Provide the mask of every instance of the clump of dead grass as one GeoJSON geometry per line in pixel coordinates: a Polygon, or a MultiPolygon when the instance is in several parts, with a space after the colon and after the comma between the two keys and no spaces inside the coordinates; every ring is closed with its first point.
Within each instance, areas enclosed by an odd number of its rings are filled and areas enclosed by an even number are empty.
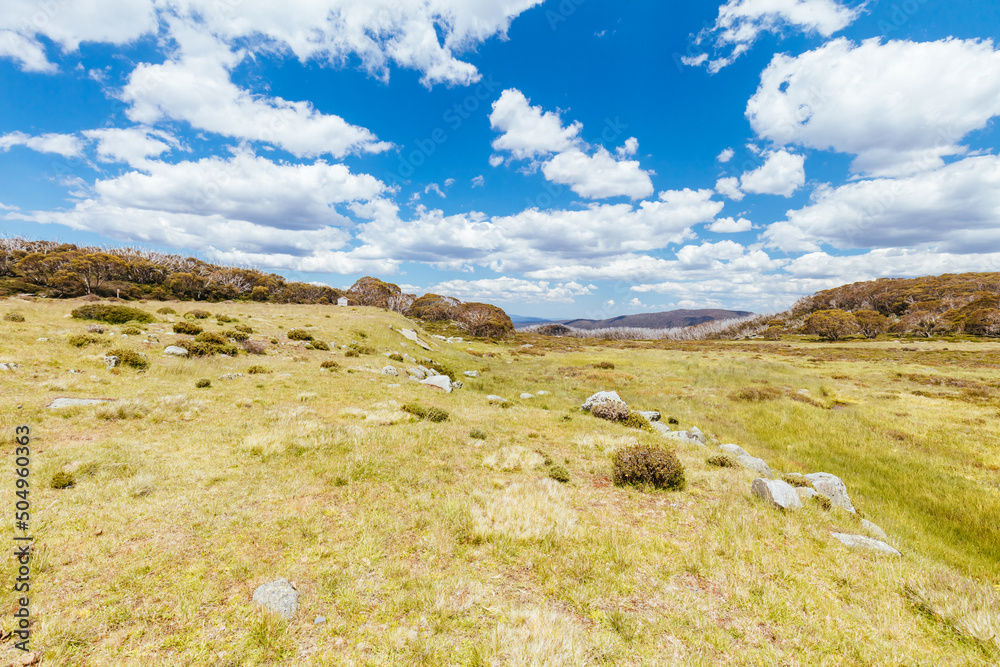
{"type": "Polygon", "coordinates": [[[904,584],[905,597],[920,611],[940,621],[960,636],[977,643],[986,651],[996,657],[1000,657],[1000,594],[988,585],[971,581],[952,572],[942,570],[931,574],[922,579],[913,579],[904,584]]]}
{"type": "Polygon", "coordinates": [[[504,446],[497,451],[485,457],[483,465],[494,470],[505,471],[530,470],[545,464],[545,458],[537,452],[518,445],[504,446]]]}
{"type": "Polygon", "coordinates": [[[472,515],[472,528],[474,536],[485,540],[497,535],[521,541],[554,541],[567,538],[575,532],[577,520],[576,515],[568,503],[566,492],[558,482],[548,478],[541,478],[525,482],[514,483],[502,491],[494,494],[487,500],[484,508],[474,508],[472,515]]]}

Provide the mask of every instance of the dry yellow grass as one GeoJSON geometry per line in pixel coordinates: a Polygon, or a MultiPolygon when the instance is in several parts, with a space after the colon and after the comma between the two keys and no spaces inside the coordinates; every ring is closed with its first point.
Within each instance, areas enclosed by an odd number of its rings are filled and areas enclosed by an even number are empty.
{"type": "MultiPolygon", "coordinates": [[[[24,312],[25,323],[0,322],[0,361],[21,363],[19,370],[0,372],[0,431],[6,439],[4,466],[14,467],[13,428],[22,423],[32,427],[33,645],[50,665],[510,665],[593,664],[638,665],[991,665],[1000,661],[995,640],[1000,451],[994,369],[971,363],[1000,345],[950,342],[898,361],[895,343],[860,344],[849,355],[830,345],[612,345],[532,339],[537,355],[482,341],[447,344],[421,332],[433,350],[421,350],[389,327],[413,326],[397,315],[368,309],[250,304],[205,304],[207,310],[237,317],[268,344],[267,355],[181,359],[160,353],[173,339],[168,321],[146,327],[160,341],[130,336],[124,344],[149,356],[149,371],[106,370],[102,343],[76,349],[66,341],[88,324],[67,318],[75,302],[7,300],[0,309],[24,312]],[[664,442],[661,438],[578,412],[581,399],[600,389],[615,389],[636,409],[656,409],[723,442],[736,442],[780,471],[830,471],[845,479],[855,505],[888,532],[902,559],[848,550],[830,537],[830,532],[863,532],[856,516],[813,508],[777,513],[749,496],[750,472],[708,466],[705,448],[677,445],[689,485],[680,493],[645,493],[609,485],[609,455],[621,446],[664,442]],[[480,370],[452,395],[378,372],[389,352],[431,359],[455,371],[480,370]],[[293,581],[301,592],[299,615],[288,624],[261,613],[249,600],[256,586],[279,577],[293,581]],[[398,407],[412,402],[449,411],[441,423],[412,419],[398,407]],[[57,396],[115,399],[103,405],[49,411],[45,406],[57,396]],[[754,385],[779,388],[780,398],[757,402],[732,400],[734,391],[754,385]],[[295,327],[338,346],[323,353],[284,338],[295,327]],[[551,393],[504,408],[486,401],[486,394],[513,396],[542,389],[551,393]],[[531,454],[567,468],[569,484],[554,483],[531,454]],[[48,484],[57,471],[72,475],[76,484],[57,490],[48,484]],[[339,347],[353,342],[374,350],[353,358],[339,347]],[[614,371],[587,366],[602,359],[614,362],[614,371]],[[247,374],[253,364],[266,365],[269,373],[247,374]],[[504,466],[511,451],[526,461],[504,466]],[[813,403],[792,398],[805,388],[813,403]]],[[[13,609],[14,560],[2,569],[3,609],[13,609]]],[[[16,655],[9,642],[0,647],[0,664],[16,655]]]]}

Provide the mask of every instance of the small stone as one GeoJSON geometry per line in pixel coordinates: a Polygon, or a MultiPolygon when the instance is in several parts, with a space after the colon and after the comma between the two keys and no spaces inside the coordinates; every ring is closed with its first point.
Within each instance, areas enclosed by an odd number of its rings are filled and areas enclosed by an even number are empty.
{"type": "Polygon", "coordinates": [[[49,340],[49,338],[45,337],[41,337],[43,338],[38,338],[37,341],[42,342],[44,342],[49,340]]]}
{"type": "Polygon", "coordinates": [[[463,382],[459,380],[455,380],[452,384],[453,389],[460,389],[464,386],[463,382]]]}
{"type": "Polygon", "coordinates": [[[17,363],[9,362],[7,363],[0,363],[0,371],[8,371],[15,370],[21,367],[21,365],[17,363]]]}
{"type": "Polygon", "coordinates": [[[531,399],[535,397],[534,394],[528,393],[521,393],[520,396],[521,399],[531,399]]]}
{"type": "Polygon", "coordinates": [[[317,616],[314,620],[314,625],[318,625],[321,624],[326,623],[326,617],[324,616],[317,616]]]}
{"type": "Polygon", "coordinates": [[[866,519],[861,519],[861,525],[866,531],[880,540],[884,541],[888,539],[888,537],[884,530],[872,522],[866,519]]]}
{"type": "Polygon", "coordinates": [[[832,533],[833,537],[848,547],[876,551],[886,553],[892,555],[901,556],[901,553],[890,545],[880,540],[875,539],[859,535],[838,533],[832,533]]]}
{"type": "Polygon", "coordinates": [[[581,408],[585,411],[590,411],[596,403],[607,402],[616,402],[626,404],[615,391],[601,391],[592,395],[582,404],[581,408]]]}
{"type": "MultiPolygon", "coordinates": [[[[661,431],[662,435],[667,438],[702,447],[706,446],[696,436],[689,431],[661,431]]],[[[650,425],[660,423],[658,422],[654,422],[650,425]]]]}
{"type": "Polygon", "coordinates": [[[537,392],[536,393],[537,396],[543,396],[548,395],[551,393],[550,392],[545,390],[541,390],[537,392]]]}
{"type": "Polygon", "coordinates": [[[176,346],[171,345],[166,347],[163,352],[167,355],[178,356],[185,357],[189,355],[188,350],[182,347],[176,346]]]}
{"type": "Polygon", "coordinates": [[[57,398],[50,403],[47,407],[49,409],[57,409],[78,406],[87,406],[109,402],[109,399],[89,399],[67,398],[57,398]]]}
{"type": "Polygon", "coordinates": [[[661,421],[656,421],[650,423],[653,429],[660,433],[660,434],[668,438],[667,434],[671,432],[671,428],[661,421]]]}
{"type": "Polygon", "coordinates": [[[102,528],[98,528],[93,532],[94,536],[99,536],[103,534],[103,530],[102,528]]]}
{"type": "Polygon", "coordinates": [[[737,460],[740,464],[762,476],[770,478],[773,474],[767,463],[761,459],[747,455],[737,456],[737,460]]]}
{"type": "Polygon", "coordinates": [[[231,380],[239,378],[244,377],[244,373],[228,373],[223,375],[219,376],[218,380],[231,380]]]}
{"type": "Polygon", "coordinates": [[[411,368],[407,370],[408,375],[412,377],[417,380],[423,380],[427,376],[425,372],[421,368],[415,367],[417,368],[411,368]]]}
{"type": "Polygon", "coordinates": [[[749,453],[744,450],[740,447],[734,444],[721,444],[718,448],[723,451],[727,453],[731,454],[735,456],[749,456],[749,453]]]}
{"type": "Polygon", "coordinates": [[[399,375],[398,371],[395,367],[391,365],[387,365],[381,369],[381,374],[395,377],[399,375]]]}
{"type": "Polygon", "coordinates": [[[436,376],[430,377],[420,381],[423,385],[431,386],[443,390],[447,393],[451,392],[453,388],[451,381],[446,375],[437,375],[436,376]]]}
{"type": "Polygon", "coordinates": [[[106,368],[109,370],[119,366],[120,362],[119,357],[111,355],[113,356],[108,356],[104,358],[106,364],[106,368]]]}
{"type": "Polygon", "coordinates": [[[488,401],[493,402],[506,402],[506,399],[502,396],[491,394],[486,397],[488,401]]]}
{"type": "Polygon", "coordinates": [[[294,618],[298,608],[298,601],[299,593],[292,584],[282,577],[273,581],[261,585],[254,592],[252,597],[253,601],[268,611],[290,621],[294,618]]]}
{"type": "Polygon", "coordinates": [[[647,419],[651,423],[660,421],[661,417],[661,413],[657,411],[637,411],[637,413],[647,419]]]}
{"type": "Polygon", "coordinates": [[[848,495],[846,486],[840,478],[832,474],[822,472],[809,474],[805,476],[813,485],[818,492],[829,497],[834,507],[839,507],[855,514],[855,510],[848,495]]]}
{"type": "Polygon", "coordinates": [[[687,430],[691,436],[702,444],[706,444],[706,437],[702,432],[696,425],[687,430]]]}
{"type": "Polygon", "coordinates": [[[479,371],[474,370],[470,370],[468,371],[464,371],[463,374],[464,376],[472,378],[476,378],[480,377],[480,375],[479,371]]]}
{"type": "Polygon", "coordinates": [[[751,492],[756,496],[776,507],[782,509],[795,509],[803,507],[801,501],[794,487],[781,480],[757,478],[752,481],[751,492]]]}

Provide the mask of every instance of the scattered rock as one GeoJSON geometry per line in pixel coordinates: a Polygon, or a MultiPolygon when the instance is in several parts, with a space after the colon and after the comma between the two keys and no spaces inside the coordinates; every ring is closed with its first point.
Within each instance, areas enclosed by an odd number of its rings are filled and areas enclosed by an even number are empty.
{"type": "Polygon", "coordinates": [[[551,393],[550,392],[545,390],[541,390],[535,393],[537,394],[535,395],[540,396],[548,395],[551,393]]]}
{"type": "Polygon", "coordinates": [[[189,354],[188,350],[182,347],[170,345],[164,349],[164,354],[169,355],[187,357],[189,354]]]}
{"type": "Polygon", "coordinates": [[[448,337],[445,341],[449,343],[452,344],[462,343],[463,339],[460,337],[448,337]]]}
{"type": "Polygon", "coordinates": [[[702,444],[706,444],[706,437],[702,432],[696,425],[687,430],[691,437],[697,440],[702,444]]]}
{"type": "MultiPolygon", "coordinates": [[[[767,463],[761,459],[747,455],[737,455],[737,460],[740,464],[749,469],[764,477],[770,478],[773,474],[767,463]]],[[[785,483],[789,487],[795,489],[786,483],[785,483]]]]}
{"type": "Polygon", "coordinates": [[[15,370],[21,367],[21,365],[17,363],[9,362],[7,363],[0,363],[0,371],[8,371],[15,370]]]}
{"type": "Polygon", "coordinates": [[[487,395],[487,400],[491,402],[506,402],[505,398],[498,395],[490,394],[492,395],[487,395]]]}
{"type": "Polygon", "coordinates": [[[803,503],[809,500],[814,497],[819,495],[817,491],[809,487],[794,487],[796,492],[803,503]]]}
{"type": "Polygon", "coordinates": [[[42,342],[44,342],[49,340],[49,338],[45,337],[41,337],[43,338],[38,338],[37,341],[42,342]]]}
{"type": "Polygon", "coordinates": [[[756,496],[781,509],[794,509],[802,507],[802,502],[794,487],[781,480],[757,478],[752,481],[751,492],[756,496]]]}
{"type": "MultiPolygon", "coordinates": [[[[661,432],[664,437],[695,445],[705,447],[704,443],[694,434],[689,431],[668,431],[664,432],[661,432]]],[[[660,422],[654,422],[651,424],[657,424],[660,422]]]]}
{"type": "Polygon", "coordinates": [[[253,594],[253,601],[268,611],[277,615],[289,621],[293,619],[297,611],[299,593],[292,584],[282,577],[271,582],[266,583],[258,587],[253,594]]]}
{"type": "Polygon", "coordinates": [[[401,356],[403,356],[403,360],[407,363],[414,364],[414,366],[417,362],[417,360],[413,357],[407,354],[405,354],[401,356]]]}
{"type": "Polygon", "coordinates": [[[637,413],[647,419],[650,423],[661,421],[661,413],[657,411],[637,411],[637,413]]]}
{"type": "Polygon", "coordinates": [[[223,375],[219,376],[218,380],[231,380],[239,378],[244,377],[244,373],[228,373],[223,375]]]}
{"type": "Polygon", "coordinates": [[[463,381],[458,380],[456,380],[452,382],[452,387],[455,389],[461,389],[464,385],[463,381]]]}
{"type": "Polygon", "coordinates": [[[735,456],[750,456],[748,452],[747,452],[737,445],[733,444],[721,444],[718,448],[723,451],[727,453],[731,454],[735,456]]]}
{"type": "Polygon", "coordinates": [[[106,368],[109,370],[119,366],[120,362],[119,357],[113,355],[104,357],[104,360],[106,364],[106,368]]]}
{"type": "Polygon", "coordinates": [[[870,534],[873,535],[880,540],[884,541],[888,539],[888,537],[884,530],[877,525],[866,519],[862,519],[861,522],[862,527],[870,534]]]}
{"type": "Polygon", "coordinates": [[[448,339],[444,336],[435,334],[431,337],[444,341],[448,339]]]}
{"type": "Polygon", "coordinates": [[[521,393],[520,396],[521,399],[531,399],[535,397],[534,394],[528,393],[521,393]]]}
{"type": "Polygon", "coordinates": [[[110,402],[110,399],[89,399],[67,398],[57,398],[50,403],[47,407],[49,409],[57,409],[78,406],[85,406],[99,404],[106,402],[110,402]]]}
{"type": "Polygon", "coordinates": [[[596,403],[609,402],[617,402],[627,406],[615,391],[601,391],[592,395],[585,401],[581,407],[585,411],[590,411],[596,403]]]}
{"type": "Polygon", "coordinates": [[[901,556],[900,552],[888,544],[883,541],[859,535],[839,533],[832,533],[833,537],[848,547],[877,551],[893,555],[901,556]]]}
{"type": "Polygon", "coordinates": [[[832,474],[823,472],[809,474],[805,476],[813,485],[818,492],[829,497],[834,507],[840,507],[854,514],[855,510],[849,498],[846,486],[840,478],[832,474]]]}
{"type": "Polygon", "coordinates": [[[399,329],[398,332],[406,338],[417,344],[424,349],[431,349],[429,345],[418,337],[415,331],[408,329],[399,329]]]}
{"type": "Polygon", "coordinates": [[[423,380],[427,375],[421,368],[415,367],[407,370],[407,373],[412,377],[417,380],[423,380]]]}
{"type": "Polygon", "coordinates": [[[326,619],[327,620],[325,616],[317,616],[314,620],[314,625],[318,625],[326,623],[326,619]]]}
{"type": "Polygon", "coordinates": [[[661,421],[656,421],[654,422],[650,422],[650,425],[658,432],[662,435],[666,436],[671,430],[666,424],[661,421]]]}
{"type": "Polygon", "coordinates": [[[480,375],[479,371],[474,370],[470,370],[468,371],[464,371],[463,374],[464,376],[472,378],[476,378],[480,377],[480,375]]]}
{"type": "Polygon", "coordinates": [[[399,375],[398,371],[395,367],[391,365],[387,365],[381,369],[381,374],[395,377],[399,375]]]}
{"type": "Polygon", "coordinates": [[[447,393],[451,393],[453,386],[449,378],[443,375],[436,375],[420,381],[422,384],[438,388],[443,390],[447,393]]]}

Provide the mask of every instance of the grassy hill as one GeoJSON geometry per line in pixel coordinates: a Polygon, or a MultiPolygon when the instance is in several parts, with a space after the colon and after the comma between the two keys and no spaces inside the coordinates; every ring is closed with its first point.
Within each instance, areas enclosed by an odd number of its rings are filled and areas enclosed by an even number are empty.
{"type": "MultiPolygon", "coordinates": [[[[86,301],[6,299],[0,313],[23,315],[23,321],[0,320],[0,362],[20,365],[0,374],[0,428],[8,439],[5,466],[15,467],[14,428],[25,423],[32,428],[32,644],[51,665],[491,665],[761,665],[997,665],[1000,543],[1000,427],[997,422],[1000,344],[989,342],[905,345],[895,343],[623,342],[519,335],[515,340],[445,342],[416,326],[429,351],[399,335],[415,325],[399,314],[374,308],[260,303],[202,304],[238,322],[198,321],[210,333],[246,325],[266,353],[179,358],[162,354],[182,316],[156,313],[164,302],[134,303],[159,321],[92,332],[69,313],[86,301]],[[709,465],[715,443],[736,443],[782,472],[831,472],[845,480],[856,508],[886,531],[902,558],[848,549],[830,537],[832,532],[860,533],[859,517],[810,505],[789,513],[770,508],[750,494],[751,471],[709,465]],[[675,447],[688,481],[683,491],[653,492],[611,484],[611,453],[632,443],[675,447]],[[698,426],[710,437],[707,449],[580,413],[582,400],[597,390],[616,390],[633,408],[659,410],[679,428],[698,426]],[[298,614],[290,623],[262,613],[250,600],[255,588],[278,577],[292,581],[300,593],[298,614]],[[405,378],[410,364],[384,355],[434,363],[466,382],[450,395],[405,378]],[[103,356],[116,347],[145,354],[149,369],[107,368],[103,356]],[[48,409],[56,397],[113,399],[101,405],[48,409]],[[295,329],[332,344],[327,352],[287,337],[295,329]],[[444,421],[415,418],[413,404],[448,412],[444,421]],[[556,465],[569,471],[566,484],[551,479],[556,465]],[[88,335],[97,340],[78,348],[69,339],[88,335]],[[391,363],[399,377],[380,372],[391,363]]],[[[7,559],[2,572],[3,604],[14,610],[15,560],[7,559]]],[[[0,647],[0,660],[19,655],[8,641],[0,647]]]]}
{"type": "Polygon", "coordinates": [[[713,321],[747,317],[754,314],[748,311],[737,311],[717,309],[702,309],[690,310],[681,309],[655,313],[644,313],[620,316],[599,320],[580,319],[561,321],[560,323],[573,328],[586,330],[616,327],[660,329],[665,329],[694,326],[713,321]]]}

